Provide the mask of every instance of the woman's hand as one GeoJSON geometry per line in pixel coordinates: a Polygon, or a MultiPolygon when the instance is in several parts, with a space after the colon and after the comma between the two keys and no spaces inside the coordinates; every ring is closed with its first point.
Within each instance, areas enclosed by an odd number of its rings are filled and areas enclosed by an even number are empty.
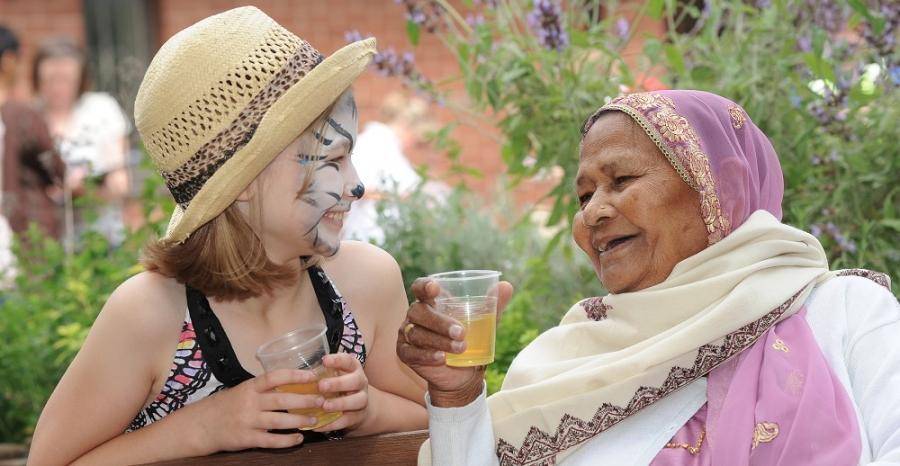
{"type": "Polygon", "coordinates": [[[337,371],[338,375],[320,380],[318,386],[320,393],[335,393],[339,395],[334,398],[326,399],[322,408],[327,412],[342,411],[342,416],[333,422],[317,429],[318,433],[343,429],[356,429],[368,419],[369,405],[368,380],[360,362],[356,356],[347,353],[327,354],[323,359],[324,366],[337,371]]]}
{"type": "MultiPolygon", "coordinates": [[[[397,353],[401,360],[428,382],[428,389],[432,404],[441,407],[454,407],[465,406],[473,401],[482,393],[484,366],[466,367],[452,367],[446,365],[446,352],[459,354],[464,352],[466,348],[464,327],[456,320],[434,310],[434,299],[439,295],[440,289],[437,284],[427,278],[419,278],[412,284],[412,292],[417,300],[409,306],[406,320],[398,331],[397,353]]],[[[512,286],[507,282],[500,282],[498,286],[498,323],[501,314],[512,294],[512,286]]]]}
{"type": "Polygon", "coordinates": [[[301,444],[304,436],[297,434],[278,434],[267,432],[274,429],[295,429],[315,424],[315,418],[280,411],[286,410],[321,407],[325,399],[320,395],[304,395],[287,392],[278,392],[273,389],[283,385],[308,383],[316,381],[316,375],[310,371],[283,369],[263,374],[184,408],[197,420],[199,449],[209,454],[219,451],[233,451],[251,448],[285,448],[301,444]]]}

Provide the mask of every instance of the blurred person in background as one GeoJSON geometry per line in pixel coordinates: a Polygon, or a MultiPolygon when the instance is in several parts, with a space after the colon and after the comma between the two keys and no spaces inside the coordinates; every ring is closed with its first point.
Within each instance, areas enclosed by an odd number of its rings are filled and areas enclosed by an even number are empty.
{"type": "MultiPolygon", "coordinates": [[[[355,151],[357,157],[354,162],[359,176],[366,188],[366,197],[358,201],[345,219],[344,238],[379,243],[384,240],[384,233],[377,223],[377,203],[388,193],[409,194],[424,180],[413,167],[406,155],[424,142],[427,134],[436,130],[439,126],[429,117],[427,103],[421,99],[407,97],[399,93],[392,93],[386,97],[381,109],[382,121],[369,122],[359,136],[355,151]]],[[[422,190],[438,198],[448,195],[451,189],[443,183],[427,180],[422,190]]]]}
{"type": "Polygon", "coordinates": [[[9,278],[12,268],[12,255],[10,251],[13,233],[21,233],[27,230],[30,223],[35,222],[45,234],[59,239],[61,231],[58,208],[53,199],[54,192],[59,194],[66,167],[53,149],[53,144],[46,126],[40,116],[23,103],[12,101],[10,94],[15,82],[19,55],[19,40],[10,29],[0,25],[0,117],[0,184],[2,188],[0,192],[0,274],[0,282],[9,278]]]}
{"type": "Polygon", "coordinates": [[[106,93],[88,91],[90,84],[86,54],[73,40],[61,37],[49,40],[41,45],[33,62],[32,78],[37,100],[37,107],[41,110],[60,153],[67,166],[66,189],[66,243],[71,246],[76,238],[88,227],[98,231],[114,244],[120,244],[124,235],[123,210],[130,188],[127,164],[129,122],[116,100],[106,93]],[[95,225],[85,225],[84,210],[72,207],[71,199],[85,194],[89,180],[96,180],[99,198],[103,203],[97,209],[97,219],[95,225]]]}

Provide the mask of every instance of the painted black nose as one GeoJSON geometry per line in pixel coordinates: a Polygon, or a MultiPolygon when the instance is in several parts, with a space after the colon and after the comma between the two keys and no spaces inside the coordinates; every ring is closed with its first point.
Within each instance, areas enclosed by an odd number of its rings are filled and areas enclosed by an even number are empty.
{"type": "Polygon", "coordinates": [[[355,187],[351,190],[351,195],[356,198],[360,199],[364,196],[365,190],[365,189],[364,185],[360,183],[355,187]]]}

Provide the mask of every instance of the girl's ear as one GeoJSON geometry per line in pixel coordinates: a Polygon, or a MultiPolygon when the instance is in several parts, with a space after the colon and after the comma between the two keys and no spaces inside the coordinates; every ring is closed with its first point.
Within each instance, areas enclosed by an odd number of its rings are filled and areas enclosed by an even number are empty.
{"type": "Polygon", "coordinates": [[[258,178],[254,180],[237,196],[236,201],[241,202],[249,202],[254,199],[257,194],[258,182],[257,184],[258,178]]]}

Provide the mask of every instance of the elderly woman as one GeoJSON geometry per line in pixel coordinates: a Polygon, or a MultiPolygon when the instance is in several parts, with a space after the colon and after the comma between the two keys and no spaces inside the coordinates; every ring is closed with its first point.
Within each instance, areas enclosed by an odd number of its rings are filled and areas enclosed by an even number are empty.
{"type": "MultiPolygon", "coordinates": [[[[814,465],[894,464],[900,460],[900,309],[885,275],[861,270],[831,272],[821,244],[811,235],[781,223],[783,179],[772,144],[739,106],[721,97],[698,91],[666,91],[619,96],[585,121],[576,186],[581,205],[573,221],[574,238],[590,259],[609,295],[580,301],[566,314],[560,325],[545,332],[517,356],[500,391],[485,400],[482,368],[457,368],[444,365],[445,354],[464,350],[463,329],[456,321],[432,311],[437,285],[420,279],[413,288],[418,300],[410,308],[398,340],[399,357],[428,381],[431,443],[422,450],[419,463],[466,465],[511,464],[624,465],[814,465]]],[[[500,302],[507,301],[512,287],[503,284],[500,302]]]]}

